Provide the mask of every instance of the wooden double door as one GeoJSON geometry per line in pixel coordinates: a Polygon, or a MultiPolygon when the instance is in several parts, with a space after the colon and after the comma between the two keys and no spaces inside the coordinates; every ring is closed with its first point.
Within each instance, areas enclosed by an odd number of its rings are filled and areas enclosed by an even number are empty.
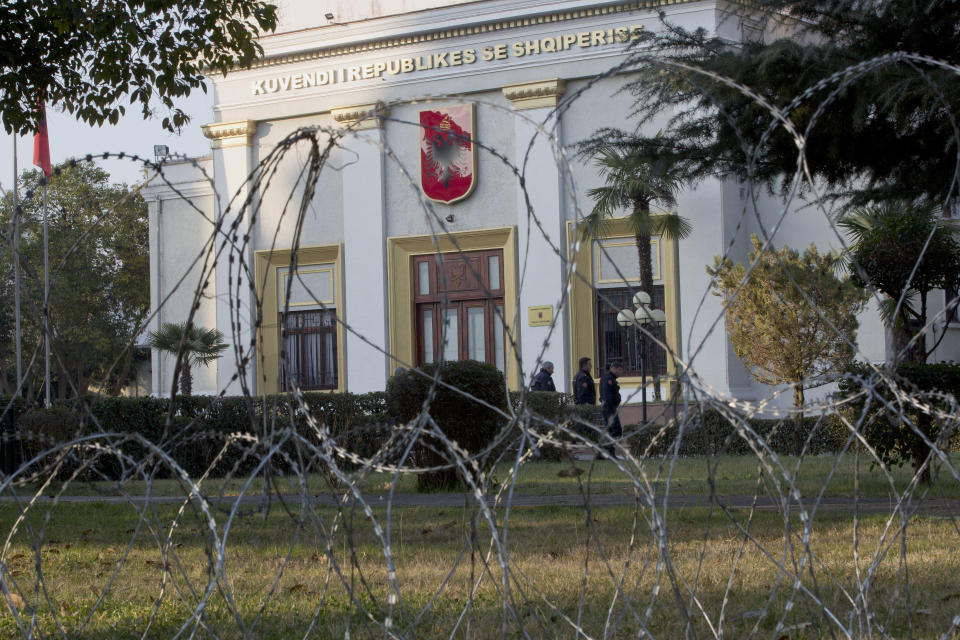
{"type": "Polygon", "coordinates": [[[412,262],[414,290],[413,309],[416,329],[417,364],[470,359],[488,363],[504,371],[505,353],[503,278],[503,250],[481,251],[414,256],[412,262]]]}

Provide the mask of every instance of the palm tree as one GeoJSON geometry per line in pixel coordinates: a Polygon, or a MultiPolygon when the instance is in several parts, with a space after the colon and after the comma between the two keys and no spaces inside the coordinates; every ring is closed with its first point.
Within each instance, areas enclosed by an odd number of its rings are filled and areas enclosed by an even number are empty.
{"type": "Polygon", "coordinates": [[[585,237],[600,238],[606,219],[627,208],[630,227],[634,233],[638,253],[640,289],[648,294],[652,294],[653,282],[651,247],[651,236],[655,234],[674,239],[686,238],[692,231],[691,222],[675,213],[651,214],[651,205],[656,204],[662,207],[673,207],[676,203],[676,195],[682,185],[682,181],[674,171],[637,154],[611,146],[600,149],[596,158],[600,176],[604,178],[606,185],[589,190],[588,195],[596,202],[593,210],[585,217],[585,237]]]}
{"type": "Polygon", "coordinates": [[[914,328],[925,330],[928,322],[928,295],[933,289],[954,288],[960,283],[960,246],[955,239],[956,225],[942,218],[939,206],[929,203],[913,203],[901,201],[889,201],[858,209],[841,217],[837,224],[847,232],[850,243],[846,253],[845,265],[855,283],[861,286],[872,286],[887,297],[880,306],[885,322],[891,330],[898,355],[923,363],[942,340],[946,330],[928,346],[924,337],[918,338],[911,349],[906,348],[914,336],[914,328]]]}
{"type": "MultiPolygon", "coordinates": [[[[189,396],[192,392],[192,381],[191,366],[196,365],[207,365],[217,359],[228,346],[223,340],[223,333],[216,329],[206,329],[184,323],[164,323],[158,331],[151,331],[148,336],[148,344],[151,348],[167,352],[177,357],[180,364],[180,387],[183,394],[189,396]]],[[[177,395],[177,381],[174,379],[173,395],[177,395]]]]}

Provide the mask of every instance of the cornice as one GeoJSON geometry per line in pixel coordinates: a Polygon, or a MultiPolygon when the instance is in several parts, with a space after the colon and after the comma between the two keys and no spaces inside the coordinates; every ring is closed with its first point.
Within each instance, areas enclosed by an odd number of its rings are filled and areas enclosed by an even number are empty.
{"type": "Polygon", "coordinates": [[[384,119],[389,116],[389,109],[382,103],[359,105],[331,109],[331,115],[341,126],[355,130],[382,128],[384,119]]]}
{"type": "Polygon", "coordinates": [[[640,0],[629,2],[622,2],[574,10],[557,11],[529,17],[499,20],[459,27],[416,33],[405,36],[371,40],[350,45],[317,48],[294,54],[281,54],[273,56],[266,56],[252,63],[247,69],[255,69],[291,63],[308,61],[417,44],[479,34],[516,29],[536,25],[560,22],[654,8],[661,6],[683,4],[698,0],[640,0]]]}
{"type": "Polygon", "coordinates": [[[252,120],[238,121],[208,124],[201,127],[205,137],[212,140],[212,148],[217,149],[241,146],[250,146],[252,137],[256,131],[256,121],[252,120]]]}
{"type": "Polygon", "coordinates": [[[565,79],[551,79],[541,81],[510,85],[502,87],[502,91],[505,97],[511,101],[515,110],[520,110],[553,107],[557,105],[565,90],[565,79]]]}

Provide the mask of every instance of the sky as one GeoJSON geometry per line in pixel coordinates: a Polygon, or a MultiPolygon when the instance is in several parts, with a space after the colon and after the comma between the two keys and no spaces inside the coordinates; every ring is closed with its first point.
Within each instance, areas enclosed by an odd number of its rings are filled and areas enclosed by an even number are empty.
{"type": "MultiPolygon", "coordinates": [[[[69,114],[62,113],[48,105],[47,112],[51,161],[54,165],[71,157],[82,157],[89,153],[96,155],[104,152],[136,154],[153,158],[153,145],[167,145],[171,153],[179,153],[194,157],[210,154],[210,141],[203,136],[200,126],[213,121],[212,108],[212,89],[208,94],[198,89],[177,104],[192,118],[179,136],[165,131],[161,125],[163,114],[150,120],[143,120],[139,105],[132,105],[125,116],[115,125],[92,126],[79,122],[69,114]]],[[[110,173],[114,183],[125,182],[130,185],[143,181],[142,165],[126,159],[118,160],[112,158],[108,160],[97,159],[96,163],[110,173]]],[[[4,192],[13,184],[13,137],[0,129],[0,186],[4,192]]],[[[33,168],[33,135],[17,137],[18,171],[33,168]]]]}

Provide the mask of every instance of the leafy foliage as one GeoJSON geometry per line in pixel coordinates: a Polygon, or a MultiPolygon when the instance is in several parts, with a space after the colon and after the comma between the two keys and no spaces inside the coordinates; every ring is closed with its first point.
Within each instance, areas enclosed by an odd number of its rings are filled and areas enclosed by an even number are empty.
{"type": "Polygon", "coordinates": [[[585,234],[589,237],[600,237],[607,218],[614,216],[622,209],[627,209],[629,224],[634,233],[637,246],[641,290],[650,294],[653,290],[652,259],[650,244],[651,235],[660,234],[670,238],[683,238],[689,235],[692,229],[688,220],[672,212],[665,212],[656,216],[651,213],[651,205],[657,204],[664,207],[670,207],[676,204],[675,196],[681,185],[681,180],[668,165],[609,144],[597,151],[597,164],[600,175],[607,184],[589,190],[588,194],[595,202],[595,206],[585,220],[585,234]]]}
{"type": "Polygon", "coordinates": [[[852,434],[839,416],[831,413],[814,417],[804,417],[798,429],[796,421],[791,423],[781,419],[745,418],[740,422],[713,409],[692,411],[683,422],[672,421],[665,425],[649,424],[634,431],[627,428],[626,435],[631,452],[636,456],[671,456],[675,450],[682,456],[720,456],[755,455],[752,446],[758,446],[760,441],[748,433],[747,428],[758,436],[769,449],[780,455],[793,455],[802,449],[806,455],[819,455],[841,451],[852,434]]]}
{"type": "Polygon", "coordinates": [[[801,423],[805,389],[822,385],[834,379],[845,370],[853,357],[858,323],[856,315],[866,301],[864,292],[848,279],[840,280],[835,274],[836,256],[830,253],[822,254],[813,246],[801,253],[788,247],[772,250],[764,246],[754,234],[751,238],[753,248],[748,257],[752,270],[727,258],[715,257],[713,268],[707,266],[707,273],[711,276],[713,293],[725,300],[727,333],[735,352],[759,382],[770,385],[788,384],[793,386],[798,428],[801,423]]]}
{"type": "MultiPolygon", "coordinates": [[[[848,403],[849,418],[853,421],[862,419],[861,432],[884,464],[898,466],[911,463],[915,470],[920,470],[930,453],[930,448],[924,441],[920,433],[946,451],[957,433],[955,420],[945,420],[901,403],[896,392],[908,392],[922,404],[943,409],[946,416],[951,409],[950,403],[938,394],[949,394],[955,399],[960,398],[960,364],[953,362],[929,364],[906,361],[899,363],[894,371],[884,371],[879,375],[866,363],[851,364],[847,377],[840,382],[840,392],[843,397],[856,400],[848,403]],[[868,388],[872,396],[870,409],[866,404],[866,399],[861,393],[868,388]]],[[[927,466],[920,479],[930,481],[930,471],[927,466]]]]}
{"type": "MultiPolygon", "coordinates": [[[[495,366],[470,360],[424,365],[418,369],[399,372],[388,380],[386,395],[388,412],[401,422],[410,422],[420,415],[434,385],[434,374],[444,384],[436,385],[436,391],[426,409],[447,437],[471,454],[479,454],[489,446],[505,424],[505,420],[496,410],[506,411],[508,399],[503,375],[495,366]],[[470,394],[490,407],[465,397],[464,393],[470,394]]],[[[424,435],[418,441],[416,454],[419,466],[432,466],[446,464],[452,459],[447,456],[443,443],[434,436],[424,435]]],[[[418,475],[418,490],[425,491],[454,488],[458,484],[459,472],[455,468],[418,475]]],[[[492,455],[478,461],[482,465],[492,463],[492,455]]]]}
{"type": "MultiPolygon", "coordinates": [[[[198,365],[207,366],[216,360],[228,346],[223,340],[223,333],[215,328],[201,328],[185,322],[179,323],[164,323],[159,330],[149,332],[148,343],[151,348],[166,352],[176,357],[180,375],[180,389],[188,397],[192,392],[192,380],[191,367],[198,365]]],[[[177,391],[176,380],[171,394],[176,395],[177,391]]]]}
{"type": "MultiPolygon", "coordinates": [[[[74,449],[59,472],[62,479],[94,456],[99,456],[82,477],[117,480],[137,471],[126,464],[132,459],[142,460],[146,453],[143,446],[125,434],[136,434],[161,447],[191,476],[198,477],[204,474],[219,455],[223,453],[209,477],[221,477],[229,473],[251,474],[265,449],[253,453],[242,444],[232,444],[222,451],[234,435],[253,434],[269,440],[268,430],[294,424],[300,436],[318,442],[303,415],[293,410],[285,399],[252,400],[242,397],[178,397],[172,407],[170,399],[86,396],[58,404],[51,410],[26,410],[22,401],[15,399],[11,409],[3,419],[3,428],[18,433],[22,446],[4,446],[4,454],[16,452],[18,460],[3,462],[11,469],[25,460],[23,456],[32,455],[74,437],[102,433],[123,434],[112,440],[117,450],[128,456],[126,462],[116,455],[106,455],[103,449],[92,450],[74,449]]],[[[327,428],[335,443],[362,457],[373,457],[390,435],[383,393],[356,394],[315,392],[301,395],[310,413],[327,428]]],[[[283,471],[286,467],[279,455],[274,467],[283,471]]],[[[160,469],[156,477],[169,477],[170,469],[160,469]]],[[[4,408],[11,399],[0,396],[4,408]]],[[[292,453],[292,446],[284,446],[283,453],[292,453]]]]}
{"type": "Polygon", "coordinates": [[[901,201],[893,201],[862,208],[842,217],[838,224],[847,231],[850,241],[847,267],[854,282],[860,286],[871,286],[887,296],[886,322],[894,328],[900,349],[914,356],[918,362],[924,362],[946,334],[945,325],[939,338],[935,336],[929,349],[925,339],[918,340],[914,349],[907,349],[907,345],[914,336],[911,326],[925,330],[928,319],[928,295],[930,291],[960,284],[960,245],[955,238],[956,227],[939,217],[939,208],[929,204],[914,204],[901,201]],[[904,293],[903,303],[894,311],[904,293]]]}
{"type": "MultiPolygon", "coordinates": [[[[582,444],[584,440],[600,447],[605,440],[605,432],[600,405],[575,405],[572,395],[566,393],[530,391],[511,392],[511,404],[515,413],[520,414],[524,408],[529,414],[529,428],[542,434],[555,429],[554,425],[562,425],[565,430],[575,433],[582,441],[557,431],[552,434],[554,438],[573,444],[582,444]]],[[[561,461],[570,459],[570,451],[561,447],[547,445],[539,448],[538,452],[542,460],[551,461],[561,461]]],[[[520,437],[519,433],[511,435],[511,439],[515,440],[520,437]]]]}
{"type": "Polygon", "coordinates": [[[738,5],[727,21],[748,18],[779,39],[748,41],[734,48],[724,37],[711,37],[705,30],[689,31],[677,25],[647,34],[646,46],[658,52],[656,62],[648,64],[642,51],[639,76],[627,86],[635,99],[636,130],[601,129],[588,145],[597,148],[615,142],[671,164],[687,180],[712,175],[732,175],[772,185],[788,186],[800,167],[797,134],[805,135],[802,157],[812,175],[838,192],[851,192],[859,202],[882,201],[893,197],[911,200],[926,196],[941,201],[956,193],[957,141],[954,106],[960,101],[960,78],[952,70],[890,55],[896,52],[909,52],[960,65],[960,14],[951,0],[934,0],[920,6],[909,0],[891,0],[879,3],[850,0],[763,0],[750,6],[738,5]],[[667,115],[667,124],[655,135],[643,133],[643,127],[667,115]],[[729,78],[746,87],[754,96],[719,79],[729,78]],[[767,105],[781,110],[782,121],[772,114],[767,105]]]}
{"type": "Polygon", "coordinates": [[[208,71],[225,73],[232,68],[248,66],[262,51],[255,38],[276,27],[276,7],[260,0],[169,0],[162,2],[146,0],[32,2],[27,0],[0,3],[0,107],[4,130],[23,134],[37,129],[39,101],[45,100],[91,124],[116,123],[125,112],[124,102],[141,105],[144,118],[150,115],[156,101],[170,114],[162,118],[165,129],[179,130],[189,119],[173,102],[196,88],[206,89],[202,78],[208,71]]]}
{"type": "MultiPolygon", "coordinates": [[[[48,184],[48,207],[51,327],[54,338],[52,342],[52,376],[59,398],[85,393],[91,382],[113,383],[110,392],[118,393],[134,361],[133,343],[149,308],[149,245],[147,207],[139,193],[130,191],[126,185],[109,184],[109,174],[89,162],[68,161],[57,167],[58,174],[48,184]]],[[[42,365],[26,370],[31,354],[42,347],[43,306],[43,207],[39,191],[42,174],[34,169],[21,175],[21,193],[34,195],[23,199],[19,245],[22,273],[22,336],[26,395],[31,398],[42,382],[42,365]]],[[[15,385],[13,313],[14,299],[12,252],[0,252],[0,379],[0,392],[12,393],[15,385]]],[[[8,229],[11,221],[9,202],[0,203],[0,222],[8,229]]]]}

